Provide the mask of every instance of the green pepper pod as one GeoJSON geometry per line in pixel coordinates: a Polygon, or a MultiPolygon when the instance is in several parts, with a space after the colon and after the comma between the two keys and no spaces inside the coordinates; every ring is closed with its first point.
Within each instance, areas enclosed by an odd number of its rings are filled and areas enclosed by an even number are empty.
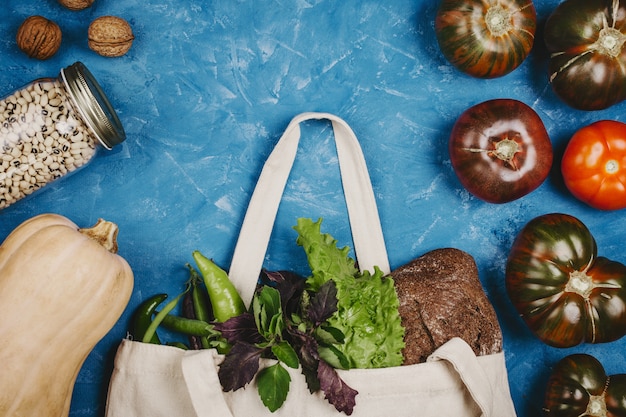
{"type": "Polygon", "coordinates": [[[197,250],[193,252],[193,257],[203,278],[211,303],[214,317],[217,322],[223,322],[231,318],[239,315],[245,312],[245,306],[241,297],[225,271],[220,268],[211,260],[206,257],[197,250]]]}
{"type": "Polygon", "coordinates": [[[183,343],[181,342],[173,341],[175,342],[168,342],[167,345],[170,346],[185,350],[189,350],[189,347],[183,343]]]}
{"type": "Polygon", "coordinates": [[[156,315],[148,327],[143,335],[142,341],[145,343],[148,343],[156,333],[156,329],[162,322],[166,315],[174,309],[180,300],[188,290],[180,294],[165,305],[163,309],[159,312],[156,315]]]}
{"type": "MultiPolygon", "coordinates": [[[[131,333],[134,340],[142,340],[146,332],[152,321],[152,317],[157,307],[169,296],[166,294],[157,294],[143,301],[133,315],[131,333]]],[[[161,344],[158,336],[155,331],[149,341],[147,342],[155,344],[161,344]]]]}
{"type": "Polygon", "coordinates": [[[216,334],[216,332],[211,324],[200,320],[188,318],[170,314],[168,314],[163,317],[161,324],[166,328],[172,331],[186,335],[205,337],[216,334]]]}
{"type": "MultiPolygon", "coordinates": [[[[192,291],[186,293],[183,299],[182,310],[182,317],[189,319],[197,319],[196,314],[194,310],[194,306],[192,296],[192,292],[196,290],[197,283],[194,279],[192,282],[192,291]]],[[[188,335],[189,347],[193,350],[198,350],[202,348],[202,344],[201,337],[193,335],[188,335]]]]}
{"type": "MultiPolygon", "coordinates": [[[[191,304],[192,304],[191,308],[193,311],[193,317],[191,317],[208,323],[212,321],[211,307],[207,291],[202,286],[202,278],[192,266],[188,264],[192,282],[192,289],[190,293],[191,304]]],[[[197,339],[202,348],[209,348],[210,344],[207,337],[202,337],[198,338],[194,336],[189,336],[190,338],[197,339]]]]}
{"type": "MultiPolygon", "coordinates": [[[[199,282],[194,280],[192,284],[191,297],[193,304],[193,308],[196,319],[201,320],[207,322],[211,322],[212,320],[211,306],[208,298],[207,291],[206,293],[199,282]]],[[[198,275],[194,268],[193,274],[198,275]]],[[[201,278],[198,276],[199,280],[201,278]]]]}

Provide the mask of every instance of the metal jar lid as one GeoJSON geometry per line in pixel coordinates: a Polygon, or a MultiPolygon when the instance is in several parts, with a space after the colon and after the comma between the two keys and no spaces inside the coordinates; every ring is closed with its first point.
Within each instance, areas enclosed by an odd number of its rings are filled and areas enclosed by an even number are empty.
{"type": "Polygon", "coordinates": [[[61,77],[70,96],[84,120],[94,133],[97,138],[107,149],[111,149],[125,140],[126,136],[122,125],[116,113],[102,89],[89,70],[81,62],[77,62],[72,65],[61,70],[61,77]]]}

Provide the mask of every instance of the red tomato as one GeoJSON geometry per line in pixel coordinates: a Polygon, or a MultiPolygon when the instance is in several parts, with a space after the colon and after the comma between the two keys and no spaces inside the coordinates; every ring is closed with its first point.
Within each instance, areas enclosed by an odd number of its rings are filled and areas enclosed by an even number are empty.
{"type": "Polygon", "coordinates": [[[602,120],[582,128],[575,133],[568,144],[562,159],[561,168],[565,184],[572,194],[577,198],[595,208],[603,210],[614,210],[626,208],[626,124],[620,122],[608,120],[602,120]]]}
{"type": "Polygon", "coordinates": [[[491,203],[504,203],[520,198],[537,188],[546,178],[551,168],[553,156],[552,144],[542,121],[534,110],[522,102],[511,99],[496,99],[483,102],[468,109],[458,118],[452,130],[449,141],[449,151],[452,165],[462,185],[478,198],[491,203]]]}

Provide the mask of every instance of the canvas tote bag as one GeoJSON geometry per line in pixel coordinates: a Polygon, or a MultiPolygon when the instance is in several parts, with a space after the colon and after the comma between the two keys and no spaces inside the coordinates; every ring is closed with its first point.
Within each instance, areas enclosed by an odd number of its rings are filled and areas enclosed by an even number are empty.
{"type": "MultiPolygon", "coordinates": [[[[309,417],[342,416],[318,393],[313,395],[309,392],[304,378],[297,369],[289,369],[291,381],[286,403],[273,414],[262,404],[253,381],[245,389],[224,393],[216,373],[223,357],[213,349],[188,351],[168,346],[142,343],[126,339],[119,344],[109,388],[106,411],[106,417],[213,417],[255,417],[260,416],[309,417]]],[[[462,339],[454,338],[435,351],[425,363],[381,369],[339,371],[340,377],[350,386],[358,391],[353,417],[401,417],[405,416],[428,417],[516,417],[511,398],[503,353],[477,357],[462,339]]],[[[374,195],[362,151],[352,129],[341,119],[329,113],[303,113],[294,118],[266,161],[247,210],[228,273],[247,303],[251,300],[260,273],[279,205],[298,147],[301,122],[312,119],[328,119],[332,124],[356,258],[362,270],[372,270],[376,264],[385,274],[390,272],[387,255],[374,195]]]]}

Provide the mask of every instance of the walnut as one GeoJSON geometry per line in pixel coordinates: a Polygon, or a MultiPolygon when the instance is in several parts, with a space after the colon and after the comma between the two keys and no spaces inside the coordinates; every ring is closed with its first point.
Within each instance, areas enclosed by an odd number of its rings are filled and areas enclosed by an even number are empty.
{"type": "Polygon", "coordinates": [[[76,11],[85,9],[89,7],[93,4],[94,0],[58,0],[60,4],[71,10],[72,10],[76,11]]]}
{"type": "Polygon", "coordinates": [[[131,27],[127,21],[121,18],[114,16],[103,16],[94,20],[90,25],[88,31],[88,45],[90,49],[103,56],[108,57],[116,57],[124,55],[130,48],[134,39],[131,27]]]}
{"type": "Polygon", "coordinates": [[[39,15],[35,15],[27,18],[19,27],[16,37],[17,44],[20,49],[30,57],[43,60],[50,58],[55,54],[61,45],[62,35],[60,27],[53,21],[39,15]]]}

